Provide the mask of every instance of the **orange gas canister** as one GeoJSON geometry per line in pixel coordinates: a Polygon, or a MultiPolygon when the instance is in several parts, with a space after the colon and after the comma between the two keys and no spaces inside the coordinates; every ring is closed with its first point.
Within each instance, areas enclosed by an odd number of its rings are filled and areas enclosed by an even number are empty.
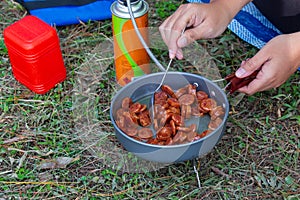
{"type": "MultiPolygon", "coordinates": [[[[126,0],[118,0],[111,5],[112,19],[114,42],[114,52],[115,62],[116,78],[119,84],[123,86],[130,82],[134,77],[138,77],[147,74],[151,73],[150,62],[150,58],[146,50],[140,41],[138,36],[135,31],[130,16],[126,0]]],[[[142,36],[146,43],[149,43],[148,30],[148,14],[149,6],[147,2],[143,0],[130,0],[131,6],[135,19],[137,25],[140,30],[142,36]]]]}
{"type": "Polygon", "coordinates": [[[27,16],[4,29],[4,41],[7,48],[10,61],[14,77],[21,83],[37,94],[44,94],[54,87],[57,83],[62,82],[66,77],[66,71],[60,47],[59,39],[55,29],[43,21],[36,17],[32,16],[27,16]]]}

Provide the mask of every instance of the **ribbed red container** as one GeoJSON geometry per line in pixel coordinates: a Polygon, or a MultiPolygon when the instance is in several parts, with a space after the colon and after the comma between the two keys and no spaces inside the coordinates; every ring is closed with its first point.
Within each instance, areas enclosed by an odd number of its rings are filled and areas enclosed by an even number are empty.
{"type": "Polygon", "coordinates": [[[66,71],[60,47],[59,39],[55,29],[43,21],[36,17],[32,16],[27,16],[4,29],[4,41],[7,48],[10,61],[14,77],[21,83],[36,93],[43,94],[47,92],[51,89],[58,83],[63,81],[66,77],[66,71]]]}

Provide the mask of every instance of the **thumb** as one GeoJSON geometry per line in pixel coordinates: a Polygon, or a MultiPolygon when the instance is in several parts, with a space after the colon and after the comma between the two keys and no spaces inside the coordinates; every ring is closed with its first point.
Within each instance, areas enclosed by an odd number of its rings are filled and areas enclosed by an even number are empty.
{"type": "Polygon", "coordinates": [[[262,60],[264,59],[260,59],[259,55],[255,55],[255,56],[251,58],[244,61],[243,60],[240,67],[235,73],[235,75],[239,78],[243,78],[249,76],[254,71],[258,69],[262,66],[265,61],[262,60]]]}
{"type": "Polygon", "coordinates": [[[190,30],[186,30],[180,37],[177,42],[178,47],[181,48],[188,46],[190,44],[196,40],[195,38],[193,29],[188,29],[190,30]]]}

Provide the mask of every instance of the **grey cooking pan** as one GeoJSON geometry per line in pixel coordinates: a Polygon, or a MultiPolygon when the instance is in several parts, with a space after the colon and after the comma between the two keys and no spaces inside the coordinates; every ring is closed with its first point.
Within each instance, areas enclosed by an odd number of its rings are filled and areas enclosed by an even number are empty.
{"type": "MultiPolygon", "coordinates": [[[[189,84],[197,84],[197,90],[205,91],[209,96],[217,101],[218,105],[220,105],[224,108],[225,112],[224,116],[222,118],[222,122],[216,129],[206,136],[198,140],[189,143],[176,145],[168,145],[166,146],[149,144],[135,139],[129,136],[118,127],[116,123],[116,112],[121,107],[122,101],[125,97],[130,97],[134,102],[138,101],[149,105],[151,96],[159,84],[164,74],[163,72],[159,72],[144,76],[131,82],[118,91],[111,103],[110,115],[112,123],[114,127],[116,136],[119,141],[127,151],[131,152],[137,156],[146,160],[164,163],[174,163],[181,162],[204,156],[206,154],[212,150],[222,137],[225,129],[229,111],[229,105],[227,97],[221,88],[211,81],[199,75],[181,72],[169,72],[166,77],[164,84],[171,86],[175,90],[183,87],[189,84]]],[[[197,128],[199,133],[207,129],[208,124],[210,120],[209,116],[206,115],[202,117],[193,118],[193,123],[197,123],[197,128]]]]}

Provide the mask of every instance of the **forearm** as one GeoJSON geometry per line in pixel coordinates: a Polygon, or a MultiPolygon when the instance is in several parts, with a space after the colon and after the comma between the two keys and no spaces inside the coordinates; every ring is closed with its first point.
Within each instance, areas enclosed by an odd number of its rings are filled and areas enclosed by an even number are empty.
{"type": "Polygon", "coordinates": [[[288,41],[287,41],[290,48],[290,50],[289,54],[292,60],[294,60],[295,65],[294,66],[295,71],[300,65],[300,32],[296,32],[294,33],[288,34],[289,38],[288,41]]]}
{"type": "Polygon", "coordinates": [[[229,18],[233,19],[238,12],[247,4],[253,0],[212,0],[211,2],[212,4],[216,4],[222,7],[228,14],[229,18]]]}

